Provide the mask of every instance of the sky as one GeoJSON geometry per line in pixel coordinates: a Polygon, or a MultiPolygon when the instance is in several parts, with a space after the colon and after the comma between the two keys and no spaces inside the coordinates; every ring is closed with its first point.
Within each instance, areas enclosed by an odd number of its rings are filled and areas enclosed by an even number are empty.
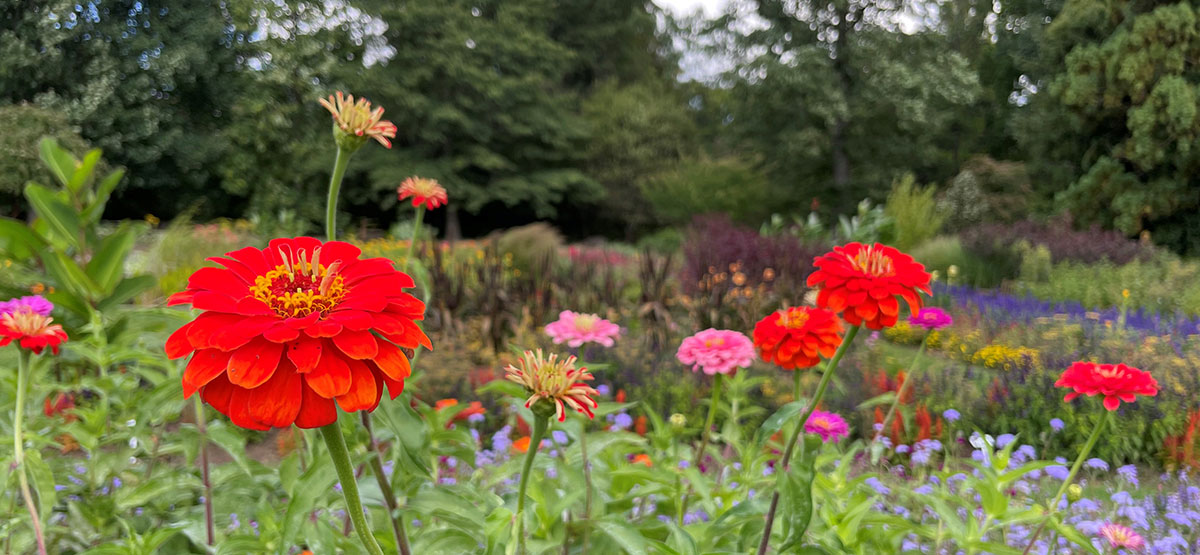
{"type": "Polygon", "coordinates": [[[678,15],[690,15],[698,9],[702,9],[707,16],[714,16],[721,13],[728,0],[653,0],[656,4],[673,12],[678,15]]]}

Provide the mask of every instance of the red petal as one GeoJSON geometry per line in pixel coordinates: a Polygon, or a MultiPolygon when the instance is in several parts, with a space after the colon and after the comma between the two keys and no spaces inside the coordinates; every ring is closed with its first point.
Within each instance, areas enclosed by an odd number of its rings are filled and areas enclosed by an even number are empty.
{"type": "Polygon", "coordinates": [[[245,346],[234,352],[229,360],[228,375],[231,382],[238,386],[250,389],[255,388],[263,384],[274,374],[279,366],[283,346],[260,338],[256,338],[245,346]]]}
{"type": "Polygon", "coordinates": [[[301,396],[302,378],[290,365],[286,365],[275,372],[272,378],[259,387],[252,390],[252,401],[248,406],[250,416],[259,423],[273,427],[283,427],[290,426],[295,420],[300,410],[302,401],[301,396]]]}
{"type": "Polygon", "coordinates": [[[234,313],[238,312],[238,304],[235,299],[227,295],[210,291],[203,290],[195,293],[192,303],[193,309],[230,313],[234,313]]]}
{"type": "Polygon", "coordinates": [[[350,360],[348,364],[351,376],[351,387],[344,395],[338,396],[336,400],[340,408],[347,412],[372,409],[377,403],[380,395],[379,385],[376,380],[374,375],[362,361],[350,360]]]}
{"type": "Polygon", "coordinates": [[[391,378],[380,370],[376,376],[387,386],[389,398],[394,400],[399,395],[403,392],[405,383],[404,380],[396,380],[391,378]]]}
{"type": "Polygon", "coordinates": [[[289,360],[296,366],[298,372],[303,373],[307,373],[317,366],[321,356],[323,343],[318,340],[306,340],[308,339],[294,342],[289,344],[287,352],[289,360]]]}
{"type": "Polygon", "coordinates": [[[1115,396],[1106,396],[1103,403],[1104,407],[1109,411],[1114,411],[1118,409],[1120,404],[1120,400],[1115,396]]]}
{"type": "Polygon", "coordinates": [[[279,320],[277,316],[259,316],[247,317],[239,315],[226,315],[233,317],[222,319],[225,325],[212,333],[210,340],[212,346],[228,351],[236,349],[246,344],[264,332],[279,320]]]}
{"type": "Polygon", "coordinates": [[[379,367],[383,374],[393,380],[403,380],[411,374],[411,367],[410,362],[401,349],[389,342],[385,341],[378,341],[378,353],[374,359],[375,364],[379,367]]]}
{"type": "Polygon", "coordinates": [[[188,326],[187,337],[192,346],[198,349],[216,347],[212,342],[213,335],[233,326],[245,318],[238,315],[211,312],[202,313],[188,326]]]}
{"type": "Polygon", "coordinates": [[[368,313],[361,310],[344,310],[344,307],[339,306],[339,310],[329,315],[328,320],[332,322],[337,322],[347,329],[360,331],[370,329],[373,323],[373,319],[368,313]]]}
{"type": "Polygon", "coordinates": [[[364,278],[373,276],[389,274],[397,272],[394,265],[390,260],[383,258],[373,258],[360,260],[338,272],[344,277],[346,285],[351,285],[364,278]]]}
{"type": "Polygon", "coordinates": [[[372,333],[365,331],[357,331],[345,330],[332,338],[335,345],[344,353],[351,358],[360,360],[374,358],[378,352],[377,341],[372,333]]]}
{"type": "Polygon", "coordinates": [[[185,324],[172,333],[166,342],[165,347],[165,352],[170,360],[181,358],[194,351],[195,349],[188,339],[188,329],[192,326],[194,322],[190,322],[185,324]]]}
{"type": "Polygon", "coordinates": [[[347,360],[342,358],[334,348],[323,348],[320,360],[313,369],[304,375],[306,383],[322,397],[331,398],[347,393],[351,386],[351,375],[347,360]]]}
{"type": "Polygon", "coordinates": [[[300,334],[299,330],[280,321],[274,325],[263,333],[263,337],[268,340],[277,343],[285,343],[297,339],[300,334]]]}
{"type": "Polygon", "coordinates": [[[392,274],[370,277],[352,285],[348,285],[350,295],[355,297],[362,296],[379,296],[385,298],[393,294],[400,292],[402,288],[413,287],[413,281],[407,275],[397,272],[392,274]]]}
{"type": "Polygon", "coordinates": [[[225,375],[222,374],[217,376],[200,390],[202,400],[207,403],[219,412],[227,416],[229,415],[229,405],[234,388],[225,375]]]}
{"type": "Polygon", "coordinates": [[[332,399],[323,398],[305,384],[302,383],[301,392],[301,403],[300,410],[295,420],[295,425],[301,428],[311,429],[328,425],[336,421],[337,417],[337,411],[335,403],[332,399]]]}
{"type": "Polygon", "coordinates": [[[255,401],[255,393],[251,390],[233,385],[233,393],[230,399],[228,416],[235,425],[249,429],[264,431],[270,429],[270,426],[260,422],[255,419],[250,412],[250,408],[255,401]]]}
{"type": "Polygon", "coordinates": [[[339,303],[336,310],[361,310],[371,312],[379,312],[387,308],[389,302],[387,297],[372,295],[355,295],[351,294],[347,299],[339,303]]]}
{"type": "Polygon", "coordinates": [[[254,283],[259,274],[251,269],[245,263],[228,258],[220,257],[211,257],[206,260],[223,266],[249,284],[254,283]]]}
{"type": "Polygon", "coordinates": [[[384,334],[386,338],[402,347],[415,348],[419,345],[423,346],[432,351],[433,347],[430,340],[424,333],[414,322],[406,320],[400,320],[404,328],[403,333],[393,334],[384,334]]]}
{"type": "Polygon", "coordinates": [[[204,386],[226,371],[231,354],[215,349],[206,349],[197,352],[189,362],[185,369],[182,379],[183,391],[185,399],[190,397],[198,389],[204,386]]]}
{"type": "Polygon", "coordinates": [[[212,267],[203,267],[192,274],[188,281],[188,289],[199,290],[208,290],[236,298],[242,297],[248,294],[249,283],[236,273],[227,269],[212,267]]]}
{"type": "Polygon", "coordinates": [[[325,338],[332,337],[338,334],[343,330],[343,325],[325,320],[317,322],[313,325],[308,327],[305,331],[308,336],[315,338],[325,338]]]}
{"type": "Polygon", "coordinates": [[[173,294],[167,299],[167,306],[173,306],[186,304],[190,305],[194,296],[194,292],[188,291],[184,291],[173,294]]]}
{"type": "Polygon", "coordinates": [[[337,241],[331,241],[323,244],[321,255],[321,263],[327,267],[335,261],[342,260],[341,266],[349,271],[351,262],[357,262],[361,251],[358,247],[348,243],[337,241]]]}
{"type": "Polygon", "coordinates": [[[244,264],[257,275],[263,275],[275,267],[268,264],[262,250],[254,247],[247,247],[231,252],[225,255],[244,264]]]}

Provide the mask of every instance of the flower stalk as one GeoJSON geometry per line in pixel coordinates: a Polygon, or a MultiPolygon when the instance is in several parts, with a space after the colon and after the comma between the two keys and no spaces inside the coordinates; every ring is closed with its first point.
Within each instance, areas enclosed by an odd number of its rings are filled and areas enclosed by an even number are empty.
{"type": "Polygon", "coordinates": [[[415,245],[416,245],[421,230],[425,208],[423,204],[416,208],[416,213],[411,236],[404,260],[404,269],[406,270],[410,267],[415,245]]]}
{"type": "Polygon", "coordinates": [[[354,470],[351,464],[347,447],[339,422],[337,421],[320,428],[341,484],[344,498],[347,504],[347,513],[360,540],[369,555],[384,555],[382,550],[372,534],[366,519],[358,489],[354,470]]]}
{"type": "Polygon", "coordinates": [[[338,146],[336,157],[328,191],[326,217],[326,232],[327,240],[331,241],[335,239],[336,233],[336,214],[341,185],[353,151],[343,146],[338,146]]]}
{"type": "Polygon", "coordinates": [[[527,489],[534,459],[549,426],[549,415],[537,413],[540,411],[536,411],[528,450],[522,468],[518,493],[518,501],[514,533],[517,537],[519,555],[525,555],[527,551],[524,530],[524,513],[527,489]]]}
{"type": "Polygon", "coordinates": [[[202,399],[198,395],[193,397],[196,417],[197,430],[200,437],[200,452],[202,475],[202,481],[205,493],[204,497],[206,532],[207,545],[211,546],[215,545],[213,494],[211,485],[208,453],[206,421],[202,399]]]}
{"type": "Polygon", "coordinates": [[[1049,511],[1043,518],[1038,528],[1030,538],[1027,547],[1022,551],[1023,555],[1030,553],[1031,549],[1051,518],[1057,513],[1059,502],[1067,492],[1075,477],[1095,445],[1112,416],[1110,411],[1106,411],[1104,416],[1096,426],[1071,468],[1068,475],[1050,502],[1049,511]]]}
{"type": "Polygon", "coordinates": [[[47,555],[45,540],[37,507],[32,496],[27,476],[27,470],[24,463],[23,416],[30,379],[30,352],[23,349],[18,349],[18,385],[17,389],[13,431],[14,449],[14,459],[13,466],[18,475],[21,493],[30,515],[32,527],[34,531],[39,555],[47,555]]]}
{"type": "MultiPolygon", "coordinates": [[[[832,358],[827,361],[822,377],[813,396],[790,436],[786,445],[784,453],[777,468],[777,472],[786,472],[788,466],[795,447],[804,426],[820,402],[825,393],[839,362],[845,354],[859,331],[861,325],[852,325],[846,333],[841,344],[832,358]]],[[[767,516],[763,534],[757,551],[758,555],[764,555],[769,547],[771,533],[780,497],[780,493],[777,488],[772,497],[767,516]]],[[[797,374],[796,382],[798,390],[799,381],[798,370],[794,370],[797,374]]]]}

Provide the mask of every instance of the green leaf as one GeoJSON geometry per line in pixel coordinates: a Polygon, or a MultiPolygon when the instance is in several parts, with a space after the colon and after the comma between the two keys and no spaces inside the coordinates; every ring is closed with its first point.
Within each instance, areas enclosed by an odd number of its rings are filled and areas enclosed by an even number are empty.
{"type": "Polygon", "coordinates": [[[0,252],[13,259],[20,260],[25,260],[35,255],[47,246],[46,241],[23,222],[8,218],[0,218],[0,252]]]}
{"type": "MultiPolygon", "coordinates": [[[[101,153],[101,149],[94,149],[86,153],[84,157],[77,166],[71,168],[72,170],[69,180],[64,183],[69,191],[77,195],[93,174],[96,166],[100,159],[101,153]]],[[[70,158],[70,153],[66,155],[70,158]]]]}
{"type": "Polygon", "coordinates": [[[106,204],[115,188],[120,182],[124,175],[124,169],[119,169],[112,172],[101,181],[97,188],[94,200],[83,211],[81,215],[83,221],[97,223],[103,214],[106,204]]]}
{"type": "Polygon", "coordinates": [[[116,231],[102,240],[100,246],[95,252],[88,263],[86,273],[98,286],[102,295],[110,295],[123,274],[125,260],[132,248],[136,237],[136,229],[124,221],[116,231]]]}
{"type": "Polygon", "coordinates": [[[59,146],[55,139],[48,137],[43,139],[39,144],[41,159],[60,184],[67,185],[75,172],[77,162],[69,152],[59,146]]]}
{"type": "Polygon", "coordinates": [[[815,476],[814,466],[821,446],[821,440],[818,436],[810,435],[803,439],[804,452],[785,472],[781,472],[778,481],[780,496],[781,521],[785,524],[786,538],[779,551],[784,552],[802,541],[811,521],[813,513],[812,487],[815,476]]]}
{"type": "Polygon", "coordinates": [[[337,481],[337,477],[332,464],[327,457],[314,457],[310,466],[299,478],[290,492],[290,499],[285,514],[281,540],[287,545],[292,544],[302,525],[314,508],[317,501],[323,495],[331,490],[337,481]]]}
{"type": "Polygon", "coordinates": [[[1050,524],[1063,537],[1082,548],[1093,555],[1100,555],[1100,553],[1092,544],[1087,537],[1075,528],[1062,522],[1057,518],[1051,518],[1050,524]]]}
{"type": "Polygon", "coordinates": [[[42,521],[46,522],[57,502],[57,495],[54,487],[55,483],[51,469],[42,459],[39,451],[35,449],[25,450],[25,459],[24,464],[27,468],[29,479],[33,484],[37,494],[37,503],[42,521]]]}
{"type": "Polygon", "coordinates": [[[882,405],[886,405],[892,403],[896,397],[896,393],[889,391],[860,403],[856,408],[860,410],[870,409],[882,405]]]}
{"type": "Polygon", "coordinates": [[[793,401],[782,406],[774,413],[765,420],[756,433],[755,440],[756,444],[761,445],[782,428],[785,423],[799,415],[808,404],[802,401],[793,401]]]}
{"type": "Polygon", "coordinates": [[[25,189],[25,196],[32,206],[37,216],[46,222],[54,232],[55,238],[73,246],[77,249],[81,249],[81,226],[78,216],[72,208],[65,203],[50,189],[34,183],[29,183],[25,189]]]}
{"type": "Polygon", "coordinates": [[[157,281],[153,276],[145,275],[140,275],[123,279],[118,283],[109,296],[97,303],[97,309],[103,312],[116,307],[132,299],[143,292],[148,290],[157,285],[157,281]]]}
{"type": "Polygon", "coordinates": [[[647,553],[647,545],[644,537],[626,522],[616,522],[604,520],[594,522],[596,528],[604,533],[616,543],[627,553],[631,555],[641,555],[647,553]]]}
{"type": "Polygon", "coordinates": [[[56,284],[80,298],[82,302],[86,303],[94,297],[99,288],[76,263],[63,253],[55,250],[51,250],[42,253],[42,260],[48,274],[54,279],[56,284]]]}
{"type": "Polygon", "coordinates": [[[233,460],[247,475],[251,475],[246,455],[245,440],[241,435],[227,425],[221,420],[208,421],[206,432],[208,440],[225,450],[233,460]]]}

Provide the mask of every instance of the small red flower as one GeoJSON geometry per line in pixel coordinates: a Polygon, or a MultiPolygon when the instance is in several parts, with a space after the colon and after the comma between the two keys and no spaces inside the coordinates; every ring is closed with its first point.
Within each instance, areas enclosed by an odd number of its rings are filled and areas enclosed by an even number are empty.
{"type": "Polygon", "coordinates": [[[807,282],[810,287],[819,286],[817,305],[840,314],[850,325],[863,325],[870,329],[877,330],[895,325],[899,314],[899,297],[907,302],[912,313],[917,313],[923,304],[918,292],[931,293],[929,286],[931,276],[920,263],[895,248],[881,244],[867,245],[855,242],[835,248],[831,252],[817,258],[814,263],[818,269],[810,275],[807,282]]]}
{"type": "Polygon", "coordinates": [[[842,325],[833,312],[821,308],[803,307],[794,307],[772,313],[758,322],[753,332],[753,342],[763,360],[777,365],[786,370],[809,368],[819,364],[821,356],[832,357],[841,343],[842,325]]]}
{"type": "Polygon", "coordinates": [[[448,203],[448,196],[446,191],[436,180],[419,177],[409,177],[403,181],[397,190],[398,200],[404,200],[410,198],[413,207],[424,205],[430,211],[448,203]]]}
{"type": "Polygon", "coordinates": [[[424,318],[424,304],[401,289],[413,287],[413,280],[384,258],[360,259],[360,249],[347,243],[302,237],[271,240],[267,249],[247,247],[210,260],[225,267],[203,267],[190,277],[186,291],[171,296],[167,305],[189,304],[202,313],[170,336],[164,349],[172,360],[193,354],[182,376],[184,397],[199,391],[203,400],[241,427],[260,430],[295,425],[306,429],[332,424],[337,418],[337,406],[348,412],[376,409],[385,385],[394,400],[411,371],[406,349],[432,345],[414,321],[424,318]]]}
{"type": "Polygon", "coordinates": [[[38,313],[29,308],[22,308],[12,312],[3,313],[0,317],[0,347],[6,346],[13,341],[17,341],[19,347],[29,350],[36,354],[40,354],[46,347],[50,348],[55,355],[59,354],[60,345],[68,339],[67,335],[59,324],[51,324],[52,318],[38,313]]]}
{"type": "Polygon", "coordinates": [[[531,441],[531,437],[526,436],[518,439],[513,442],[512,447],[518,452],[523,453],[527,453],[530,446],[531,441]]]}
{"type": "Polygon", "coordinates": [[[45,416],[52,417],[61,414],[67,422],[72,422],[77,419],[76,415],[67,413],[76,407],[73,393],[65,393],[61,392],[56,394],[46,397],[44,401],[43,412],[45,416]]]}
{"type": "Polygon", "coordinates": [[[653,467],[652,459],[648,455],[643,453],[644,454],[638,454],[632,457],[631,464],[640,464],[649,467],[653,467]]]}
{"type": "Polygon", "coordinates": [[[1148,372],[1122,364],[1101,364],[1080,361],[1072,364],[1055,383],[1056,386],[1074,390],[1064,396],[1064,401],[1069,402],[1081,395],[1091,396],[1104,395],[1104,407],[1110,411],[1115,411],[1119,406],[1121,401],[1133,403],[1138,395],[1155,396],[1159,388],[1158,383],[1148,372]]]}

